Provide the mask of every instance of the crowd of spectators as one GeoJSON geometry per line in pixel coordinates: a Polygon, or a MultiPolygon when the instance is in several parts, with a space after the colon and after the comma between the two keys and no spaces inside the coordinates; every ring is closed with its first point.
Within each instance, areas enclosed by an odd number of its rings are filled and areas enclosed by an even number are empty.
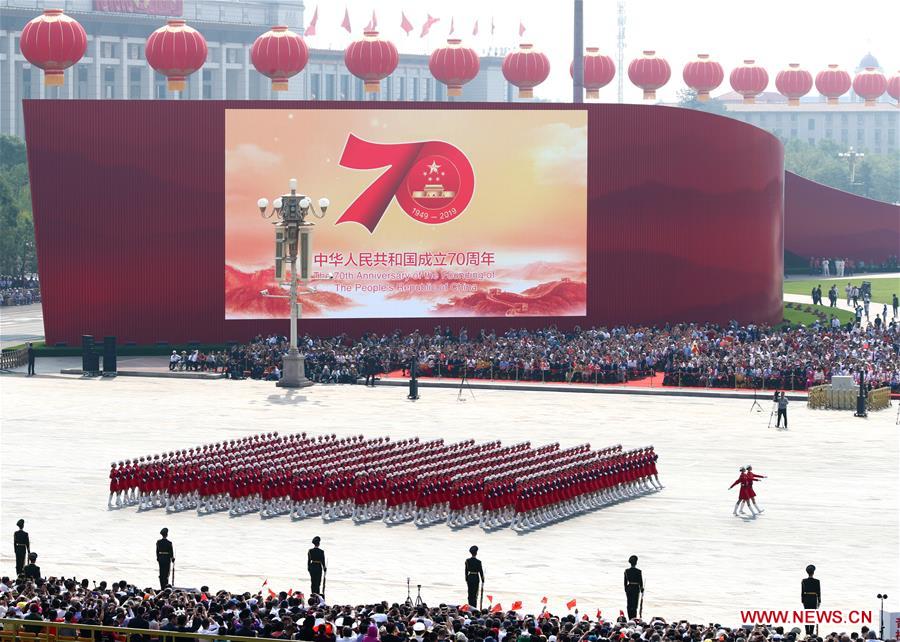
{"type": "Polygon", "coordinates": [[[27,305],[41,301],[39,284],[36,279],[28,278],[24,279],[7,275],[0,275],[0,306],[27,305]]]}
{"type": "Polygon", "coordinates": [[[849,259],[842,257],[810,257],[808,263],[810,275],[835,276],[841,277],[854,275],[856,273],[896,271],[900,266],[897,255],[891,255],[881,262],[849,259]]]}
{"type": "MultiPolygon", "coordinates": [[[[414,359],[418,376],[468,377],[479,379],[589,383],[622,383],[660,373],[663,377],[663,385],[735,388],[774,388],[801,390],[830,381],[833,375],[854,375],[865,369],[867,383],[873,387],[889,386],[900,392],[900,323],[892,321],[880,327],[825,323],[790,328],[705,324],[679,324],[657,327],[577,328],[568,332],[552,327],[536,330],[482,331],[471,338],[464,329],[458,333],[438,327],[431,333],[366,334],[354,341],[345,335],[327,338],[301,337],[300,350],[305,356],[307,378],[320,383],[355,383],[368,372],[396,372],[406,377],[414,359]]],[[[214,363],[232,378],[277,379],[288,344],[284,336],[257,336],[253,341],[214,355],[214,363]]]]}
{"type": "MultiPolygon", "coordinates": [[[[0,617],[25,620],[22,628],[39,633],[37,622],[52,622],[59,636],[91,639],[92,632],[79,630],[79,625],[102,625],[142,631],[131,638],[135,642],[166,641],[165,631],[321,642],[791,642],[851,642],[877,638],[876,632],[865,627],[852,632],[842,627],[821,634],[825,637],[803,634],[799,627],[752,625],[733,627],[711,623],[697,624],[655,616],[647,620],[622,616],[612,620],[570,613],[559,618],[546,611],[524,616],[521,611],[491,612],[444,604],[433,606],[383,602],[367,605],[328,605],[316,595],[305,600],[302,595],[283,592],[232,593],[222,590],[213,593],[207,586],[192,591],[140,588],[123,581],[90,585],[88,580],[48,578],[35,581],[1,579],[0,586],[0,617]]],[[[94,642],[120,642],[126,639],[115,632],[93,633],[94,642]]]]}

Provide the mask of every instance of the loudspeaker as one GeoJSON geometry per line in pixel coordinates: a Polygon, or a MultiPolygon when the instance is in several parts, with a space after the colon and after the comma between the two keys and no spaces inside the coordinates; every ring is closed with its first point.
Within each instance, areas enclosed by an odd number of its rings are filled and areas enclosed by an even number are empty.
{"type": "Polygon", "coordinates": [[[82,366],[83,374],[87,376],[98,376],[100,373],[99,356],[95,350],[95,344],[93,335],[82,335],[82,366]]]}
{"type": "Polygon", "coordinates": [[[104,375],[115,375],[117,371],[117,355],[116,336],[104,336],[103,351],[103,371],[104,375]]]}

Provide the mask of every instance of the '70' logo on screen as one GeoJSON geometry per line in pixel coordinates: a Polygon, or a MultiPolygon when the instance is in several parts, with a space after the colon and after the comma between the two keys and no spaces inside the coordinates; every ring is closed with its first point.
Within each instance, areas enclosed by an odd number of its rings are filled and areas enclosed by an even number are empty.
{"type": "Polygon", "coordinates": [[[429,224],[441,224],[457,218],[468,207],[474,192],[474,173],[471,163],[464,153],[456,147],[443,141],[429,141],[398,143],[375,143],[361,139],[351,134],[346,142],[340,161],[341,166],[353,169],[370,169],[387,168],[367,189],[360,194],[335,223],[354,222],[364,225],[370,232],[374,231],[394,197],[402,209],[415,220],[429,224]]]}

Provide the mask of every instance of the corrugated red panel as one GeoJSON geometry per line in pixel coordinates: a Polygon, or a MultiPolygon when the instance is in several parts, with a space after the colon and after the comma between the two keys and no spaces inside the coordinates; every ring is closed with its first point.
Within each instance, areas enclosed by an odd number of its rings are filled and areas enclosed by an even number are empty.
{"type": "Polygon", "coordinates": [[[785,182],[785,249],[802,257],[823,257],[882,262],[890,256],[900,256],[900,207],[893,204],[877,201],[829,187],[787,172],[785,182]]]}
{"type": "MultiPolygon", "coordinates": [[[[225,321],[224,316],[224,114],[226,108],[345,109],[410,109],[410,103],[139,101],[28,100],[24,108],[47,341],[77,343],[81,334],[115,335],[124,343],[242,340],[261,332],[288,332],[288,321],[225,321]]],[[[683,321],[779,322],[781,315],[783,187],[783,155],[780,143],[766,132],[730,119],[683,109],[635,105],[422,104],[419,109],[585,109],[589,112],[588,313],[586,318],[393,319],[303,320],[300,331],[323,334],[422,329],[429,330],[436,324],[488,328],[628,324],[656,324],[683,321]]]]}

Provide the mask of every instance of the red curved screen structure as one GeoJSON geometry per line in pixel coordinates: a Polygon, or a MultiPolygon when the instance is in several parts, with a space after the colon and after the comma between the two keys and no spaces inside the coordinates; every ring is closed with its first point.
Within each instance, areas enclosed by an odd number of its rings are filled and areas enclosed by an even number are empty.
{"type": "Polygon", "coordinates": [[[840,257],[851,260],[880,263],[889,257],[900,255],[900,206],[866,198],[817,183],[786,171],[785,178],[785,250],[803,257],[840,257]]]}
{"type": "MultiPolygon", "coordinates": [[[[224,133],[226,109],[410,109],[408,103],[143,101],[25,100],[24,113],[47,343],[78,344],[81,334],[114,335],[123,343],[244,340],[258,333],[288,333],[287,320],[226,320],[224,313],[224,133]]],[[[325,335],[419,329],[428,331],[436,324],[477,328],[540,327],[553,322],[560,327],[700,321],[778,322],[781,317],[784,176],[782,145],[765,131],[733,120],[696,111],[654,106],[605,104],[599,105],[421,104],[416,109],[582,109],[588,112],[587,315],[583,317],[313,319],[301,321],[301,332],[325,335]]],[[[554,225],[554,211],[546,210],[547,225],[554,225]]]]}

